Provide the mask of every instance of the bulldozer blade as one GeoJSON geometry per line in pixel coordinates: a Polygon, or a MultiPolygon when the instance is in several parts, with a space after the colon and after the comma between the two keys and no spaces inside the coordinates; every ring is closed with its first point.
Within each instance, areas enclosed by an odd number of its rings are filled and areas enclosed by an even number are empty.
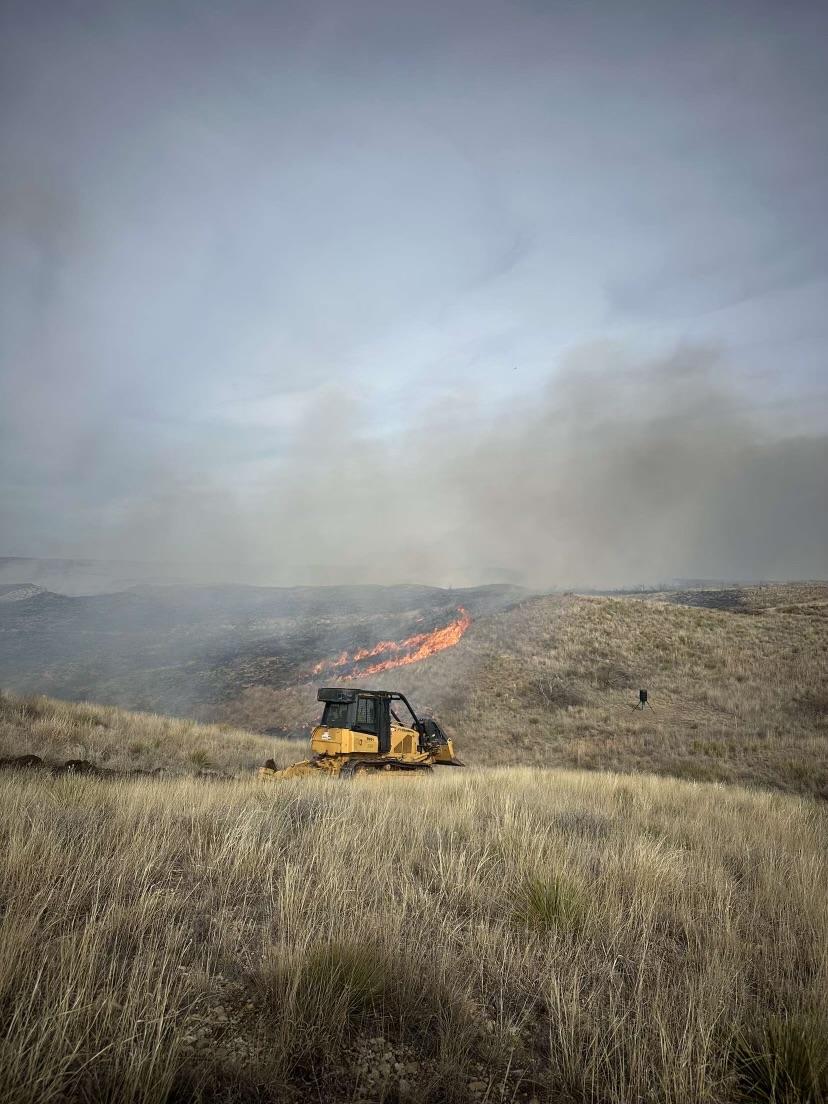
{"type": "Polygon", "coordinates": [[[277,768],[273,760],[268,760],[266,764],[258,769],[257,778],[275,781],[285,780],[293,778],[328,775],[328,776],[341,774],[341,764],[332,759],[324,761],[313,759],[303,761],[281,769],[277,768]]]}

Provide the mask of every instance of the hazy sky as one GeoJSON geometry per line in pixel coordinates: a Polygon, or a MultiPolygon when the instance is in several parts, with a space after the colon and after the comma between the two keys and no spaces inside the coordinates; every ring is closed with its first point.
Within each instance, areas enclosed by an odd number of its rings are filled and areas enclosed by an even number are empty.
{"type": "Polygon", "coordinates": [[[539,583],[647,579],[656,573],[828,574],[825,486],[828,319],[828,5],[802,2],[557,2],[553,0],[238,2],[0,3],[0,554],[113,556],[230,562],[272,564],[274,583],[309,577],[439,582],[508,577],[539,583]],[[664,535],[656,555],[637,529],[615,556],[599,519],[655,480],[661,489],[647,515],[664,535]],[[658,450],[641,457],[642,433],[658,450]]]}

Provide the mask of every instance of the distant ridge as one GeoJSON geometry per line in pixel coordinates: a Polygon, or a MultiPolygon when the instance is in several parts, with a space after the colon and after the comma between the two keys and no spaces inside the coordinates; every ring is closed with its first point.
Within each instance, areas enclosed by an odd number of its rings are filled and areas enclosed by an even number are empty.
{"type": "Polygon", "coordinates": [[[20,584],[0,584],[0,601],[9,602],[27,600],[41,593],[47,593],[44,588],[28,583],[20,584]]]}

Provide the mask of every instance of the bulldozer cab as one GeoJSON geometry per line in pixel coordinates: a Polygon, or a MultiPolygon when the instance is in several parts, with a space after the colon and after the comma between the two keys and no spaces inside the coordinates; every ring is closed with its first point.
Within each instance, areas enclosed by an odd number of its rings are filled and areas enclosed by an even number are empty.
{"type": "Polygon", "coordinates": [[[376,737],[378,754],[388,754],[391,750],[391,730],[392,724],[402,728],[414,729],[420,738],[423,733],[422,725],[404,695],[396,692],[335,688],[319,688],[317,698],[325,704],[320,724],[322,728],[347,730],[376,737]]]}

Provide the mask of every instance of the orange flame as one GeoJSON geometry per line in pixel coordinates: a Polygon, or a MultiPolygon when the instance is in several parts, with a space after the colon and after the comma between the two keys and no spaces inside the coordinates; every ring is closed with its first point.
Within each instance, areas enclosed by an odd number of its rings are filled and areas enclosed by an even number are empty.
{"type": "Polygon", "coordinates": [[[339,657],[333,661],[322,661],[316,664],[313,669],[313,674],[320,674],[324,669],[346,665],[350,661],[348,655],[347,651],[343,651],[339,657]]]}
{"type": "Polygon", "coordinates": [[[333,661],[324,661],[315,665],[312,673],[319,674],[324,670],[333,670],[382,656],[391,655],[344,678],[374,674],[419,661],[457,644],[471,624],[471,618],[463,607],[458,607],[459,617],[442,628],[426,633],[415,634],[399,642],[390,640],[381,642],[369,649],[361,649],[351,654],[346,651],[333,661]]]}

